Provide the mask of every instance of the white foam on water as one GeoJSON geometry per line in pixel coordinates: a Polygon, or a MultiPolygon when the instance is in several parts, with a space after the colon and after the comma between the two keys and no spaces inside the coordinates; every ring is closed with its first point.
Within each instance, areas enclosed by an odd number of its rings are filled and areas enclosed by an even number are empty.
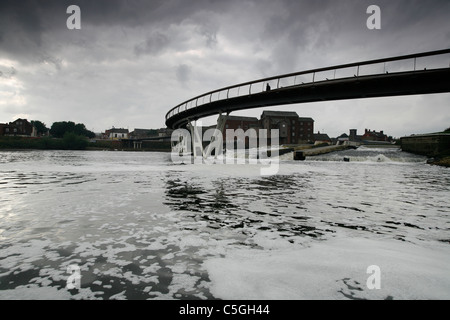
{"type": "Polygon", "coordinates": [[[4,206],[0,208],[1,225],[0,276],[3,280],[0,299],[132,299],[134,290],[142,290],[141,298],[160,299],[186,298],[275,299],[386,299],[430,298],[445,299],[450,297],[450,249],[446,224],[448,220],[448,176],[445,169],[415,164],[401,166],[375,162],[357,163],[305,161],[284,161],[280,166],[279,177],[261,178],[261,164],[178,165],[168,164],[156,156],[157,163],[164,164],[152,167],[152,155],[143,155],[136,168],[130,153],[111,153],[114,161],[102,163],[103,153],[85,153],[95,158],[86,164],[80,158],[70,170],[80,170],[75,174],[67,174],[65,165],[60,164],[62,172],[51,172],[53,164],[38,166],[32,161],[21,164],[25,172],[16,172],[15,163],[7,163],[2,170],[7,174],[4,206]],[[64,288],[68,275],[67,268],[72,263],[81,267],[81,289],[75,295],[64,288]],[[366,286],[368,265],[378,265],[381,269],[381,290],[369,290],[366,286]],[[60,181],[80,184],[27,184],[24,193],[17,193],[14,187],[25,178],[31,178],[33,182],[60,181]],[[301,228],[313,228],[311,235],[301,232],[301,228]],[[224,206],[229,203],[236,207],[234,211],[224,206]],[[402,242],[392,238],[399,238],[412,242],[402,242]]]}
{"type": "Polygon", "coordinates": [[[237,250],[230,253],[224,258],[214,258],[206,261],[204,265],[212,282],[210,289],[214,296],[225,299],[367,299],[450,299],[450,248],[446,245],[437,245],[427,248],[392,240],[356,238],[338,238],[316,243],[306,248],[297,246],[272,250],[237,250]],[[367,268],[372,265],[380,266],[380,279],[381,289],[370,290],[366,285],[368,277],[367,268]]]}
{"type": "Polygon", "coordinates": [[[401,151],[401,149],[397,147],[390,147],[378,148],[362,146],[355,150],[352,149],[334,152],[331,153],[307,157],[307,161],[340,161],[357,162],[370,164],[377,163],[400,164],[425,163],[427,158],[423,156],[415,155],[401,151]]]}
{"type": "Polygon", "coordinates": [[[6,290],[0,290],[0,300],[67,300],[71,298],[71,295],[69,291],[63,289],[59,290],[54,287],[40,287],[33,285],[28,285],[26,286],[19,286],[14,289],[6,290]]]}

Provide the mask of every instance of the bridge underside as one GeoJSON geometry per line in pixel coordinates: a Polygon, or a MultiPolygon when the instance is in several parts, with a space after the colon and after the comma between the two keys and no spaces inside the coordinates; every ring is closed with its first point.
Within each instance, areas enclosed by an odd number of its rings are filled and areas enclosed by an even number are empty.
{"type": "Polygon", "coordinates": [[[450,68],[406,72],[353,77],[304,84],[262,92],[260,93],[226,99],[204,104],[181,112],[167,119],[166,126],[173,129],[187,126],[188,122],[216,114],[261,107],[333,100],[368,98],[409,95],[428,94],[450,92],[450,68]]]}

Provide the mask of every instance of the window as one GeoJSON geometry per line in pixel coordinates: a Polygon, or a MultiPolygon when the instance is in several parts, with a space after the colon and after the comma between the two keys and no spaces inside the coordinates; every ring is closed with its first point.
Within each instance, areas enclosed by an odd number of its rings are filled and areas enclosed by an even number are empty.
{"type": "Polygon", "coordinates": [[[294,137],[295,136],[295,132],[292,132],[292,136],[294,137]]]}

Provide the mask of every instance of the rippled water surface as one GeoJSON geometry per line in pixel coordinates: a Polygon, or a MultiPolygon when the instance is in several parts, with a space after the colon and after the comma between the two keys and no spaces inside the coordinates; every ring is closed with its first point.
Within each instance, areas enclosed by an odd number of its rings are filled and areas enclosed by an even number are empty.
{"type": "Polygon", "coordinates": [[[261,177],[259,165],[174,165],[167,153],[48,151],[0,152],[0,299],[37,298],[70,299],[197,299],[234,298],[296,299],[307,298],[359,299],[450,298],[450,169],[426,165],[425,159],[393,149],[361,149],[308,158],[306,162],[296,162],[283,155],[277,175],[261,177]],[[380,265],[382,289],[370,290],[366,285],[368,265],[380,265]],[[79,265],[81,280],[80,289],[66,289],[69,265],[79,265]]]}

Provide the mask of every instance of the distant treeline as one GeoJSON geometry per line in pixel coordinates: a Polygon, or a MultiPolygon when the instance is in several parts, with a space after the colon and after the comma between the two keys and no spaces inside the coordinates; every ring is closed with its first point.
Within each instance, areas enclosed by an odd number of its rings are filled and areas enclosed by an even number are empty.
{"type": "Polygon", "coordinates": [[[71,121],[62,121],[53,123],[50,129],[42,122],[38,120],[34,120],[30,122],[36,129],[38,135],[41,136],[46,135],[48,132],[52,137],[59,138],[63,138],[65,133],[70,132],[80,136],[84,136],[88,138],[95,138],[95,133],[87,129],[84,124],[80,123],[76,124],[71,121]]]}
{"type": "Polygon", "coordinates": [[[65,122],[67,121],[63,121],[61,122],[57,122],[53,123],[53,124],[49,130],[50,135],[56,138],[63,138],[66,133],[74,133],[75,135],[82,136],[93,139],[95,137],[95,133],[87,129],[86,129],[85,125],[81,123],[77,124],[71,121],[65,122]]]}
{"type": "Polygon", "coordinates": [[[65,150],[83,150],[87,148],[89,144],[88,138],[95,138],[95,133],[86,129],[85,125],[80,123],[76,124],[71,121],[54,122],[49,130],[44,123],[34,119],[31,123],[35,128],[39,137],[4,136],[0,138],[0,149],[36,149],[65,150]]]}

